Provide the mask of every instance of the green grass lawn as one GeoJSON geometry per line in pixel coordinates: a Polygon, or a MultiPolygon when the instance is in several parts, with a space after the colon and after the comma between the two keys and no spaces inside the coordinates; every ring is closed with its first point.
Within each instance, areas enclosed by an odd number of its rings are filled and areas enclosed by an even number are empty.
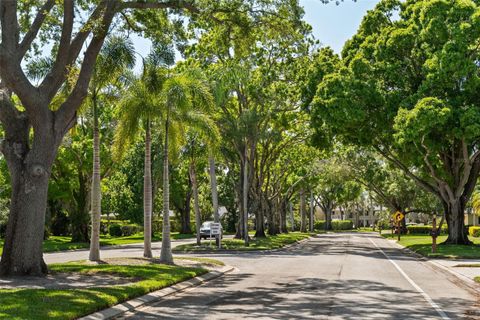
{"type": "MultiPolygon", "coordinates": [[[[436,253],[432,253],[431,250],[432,238],[428,235],[412,235],[402,235],[399,243],[413,251],[427,257],[432,257],[456,259],[480,259],[480,238],[469,237],[470,239],[475,245],[444,245],[440,243],[445,241],[447,237],[446,235],[442,235],[437,238],[437,249],[436,253]]],[[[382,236],[386,238],[392,238],[392,234],[383,234],[382,236]]],[[[398,238],[395,234],[393,238],[398,238]]]]}
{"type": "Polygon", "coordinates": [[[87,265],[79,263],[49,265],[50,270],[56,272],[78,272],[86,274],[98,273],[113,274],[140,280],[128,285],[99,288],[79,289],[65,289],[61,290],[51,289],[26,289],[0,290],[0,319],[74,319],[114,305],[131,298],[140,296],[148,293],[174,284],[208,272],[202,268],[194,268],[156,264],[130,265],[87,265]]]}
{"type": "MultiPolygon", "coordinates": [[[[89,248],[89,243],[81,242],[71,242],[71,237],[57,236],[51,236],[49,239],[44,241],[43,247],[45,252],[52,252],[70,250],[86,248],[89,248]]],[[[143,242],[143,234],[139,233],[131,236],[121,237],[112,237],[108,235],[101,235],[100,242],[101,246],[109,246],[139,243],[143,242]]],[[[172,239],[182,239],[193,238],[196,236],[192,234],[186,234],[172,233],[172,239]]],[[[156,235],[152,239],[152,241],[161,241],[161,237],[156,235]]],[[[0,255],[3,250],[3,240],[0,240],[0,255]]]]}
{"type": "MultiPolygon", "coordinates": [[[[265,238],[254,238],[250,240],[250,245],[246,247],[243,240],[235,239],[222,239],[222,250],[236,250],[240,251],[261,250],[277,249],[296,242],[305,239],[314,234],[294,232],[293,233],[281,234],[274,236],[268,236],[265,238]]],[[[211,241],[211,247],[209,240],[203,240],[201,246],[197,246],[196,244],[187,244],[178,246],[173,249],[174,252],[188,252],[211,251],[217,251],[214,240],[211,241]]]]}

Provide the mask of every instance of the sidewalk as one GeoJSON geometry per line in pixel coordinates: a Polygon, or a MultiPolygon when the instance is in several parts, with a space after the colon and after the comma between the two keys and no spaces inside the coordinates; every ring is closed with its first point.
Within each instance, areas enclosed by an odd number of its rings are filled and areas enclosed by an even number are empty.
{"type": "Polygon", "coordinates": [[[420,260],[424,261],[432,266],[442,270],[448,272],[456,277],[464,283],[470,288],[480,293],[480,283],[475,282],[474,277],[480,277],[480,259],[452,259],[432,258],[428,258],[421,255],[398,243],[396,240],[388,239],[381,237],[392,244],[414,256],[420,260]],[[468,265],[477,265],[474,267],[468,267],[468,265]]]}
{"type": "MultiPolygon", "coordinates": [[[[475,277],[480,277],[480,259],[458,259],[454,260],[448,259],[428,259],[429,262],[441,267],[448,269],[451,272],[458,276],[466,278],[473,281],[475,277]],[[468,265],[477,265],[474,267],[468,267],[468,265]]],[[[480,283],[478,285],[480,288],[480,283]]]]}

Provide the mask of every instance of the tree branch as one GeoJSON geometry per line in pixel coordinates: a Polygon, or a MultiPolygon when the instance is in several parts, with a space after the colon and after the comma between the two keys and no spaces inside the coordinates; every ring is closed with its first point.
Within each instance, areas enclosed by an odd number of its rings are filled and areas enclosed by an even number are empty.
{"type": "Polygon", "coordinates": [[[155,2],[133,1],[125,1],[120,4],[119,8],[120,10],[129,9],[169,9],[167,8],[174,9],[186,9],[193,13],[199,13],[200,11],[193,4],[193,2],[185,1],[177,1],[155,2]]]}
{"type": "Polygon", "coordinates": [[[21,43],[20,44],[18,52],[19,56],[23,57],[30,48],[32,43],[36,37],[47,15],[55,4],[55,0],[48,0],[39,10],[33,22],[28,31],[25,35],[21,43]]]}
{"type": "MultiPolygon", "coordinates": [[[[107,1],[103,1],[97,6],[81,29],[77,34],[73,40],[71,40],[74,16],[73,6],[74,8],[73,0],[66,0],[64,3],[64,22],[59,47],[59,51],[57,55],[55,63],[52,69],[39,86],[40,91],[45,92],[49,98],[53,97],[65,81],[68,74],[67,66],[73,65],[81,51],[82,48],[89,35],[93,32],[95,21],[101,17],[107,5],[107,1]]],[[[103,25],[101,28],[102,30],[108,26],[103,25]]]]}
{"type": "Polygon", "coordinates": [[[17,18],[17,6],[18,1],[14,0],[8,1],[0,1],[0,19],[1,23],[2,51],[5,50],[10,52],[8,53],[14,55],[17,60],[18,58],[18,53],[16,52],[18,44],[19,38],[19,26],[17,18]]]}
{"type": "Polygon", "coordinates": [[[69,130],[70,126],[69,125],[75,117],[76,111],[83,101],[88,91],[88,84],[94,69],[96,59],[100,51],[108,32],[108,29],[115,14],[115,8],[117,3],[114,1],[109,1],[105,9],[102,21],[102,28],[95,34],[86,51],[84,57],[78,78],[74,88],[66,100],[56,112],[57,120],[55,127],[56,133],[63,137],[64,133],[69,130]]]}
{"type": "Polygon", "coordinates": [[[424,180],[419,177],[409,170],[408,167],[399,160],[394,156],[388,150],[384,150],[378,146],[374,146],[374,149],[378,152],[384,157],[404,172],[408,176],[413,179],[416,183],[427,191],[432,193],[438,196],[440,196],[438,188],[437,188],[431,184],[424,180]]]}

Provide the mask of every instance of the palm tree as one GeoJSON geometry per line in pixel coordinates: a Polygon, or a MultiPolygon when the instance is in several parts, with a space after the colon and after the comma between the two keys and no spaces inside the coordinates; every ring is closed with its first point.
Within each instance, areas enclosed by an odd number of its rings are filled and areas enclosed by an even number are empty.
{"type": "Polygon", "coordinates": [[[215,125],[206,112],[213,104],[213,99],[208,84],[200,77],[198,72],[183,72],[185,73],[174,74],[168,77],[164,84],[161,97],[164,107],[163,121],[164,123],[164,154],[163,195],[163,213],[162,246],[160,260],[163,263],[172,264],[173,260],[171,249],[169,211],[169,139],[174,138],[178,132],[185,133],[185,127],[196,128],[205,132],[215,130],[215,125]]]}
{"type": "Polygon", "coordinates": [[[151,248],[152,220],[152,187],[151,136],[152,126],[159,113],[158,93],[162,86],[165,79],[166,69],[162,67],[158,67],[151,56],[144,64],[144,70],[142,75],[139,79],[135,79],[129,88],[128,93],[122,101],[120,119],[115,138],[115,156],[117,159],[122,156],[126,148],[138,134],[139,129],[143,126],[145,138],[144,181],[144,257],[150,258],[153,256],[151,248]]]}
{"type": "Polygon", "coordinates": [[[129,40],[122,37],[114,36],[107,40],[98,57],[90,85],[89,101],[91,104],[93,115],[93,161],[91,201],[91,215],[92,219],[90,249],[89,259],[92,261],[100,261],[100,246],[99,242],[100,232],[101,206],[101,195],[100,154],[99,119],[98,110],[103,94],[109,95],[108,88],[114,82],[118,81],[122,76],[125,70],[133,68],[135,61],[133,43],[129,40]]]}

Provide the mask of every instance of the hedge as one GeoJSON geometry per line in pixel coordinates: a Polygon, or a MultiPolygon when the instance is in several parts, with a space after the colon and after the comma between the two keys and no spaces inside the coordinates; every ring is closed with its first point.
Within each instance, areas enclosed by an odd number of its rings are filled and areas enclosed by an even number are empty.
{"type": "MultiPolygon", "coordinates": [[[[430,235],[432,230],[432,226],[426,225],[424,226],[407,226],[407,230],[408,234],[425,234],[430,235]]],[[[442,227],[441,234],[445,234],[448,233],[448,229],[447,225],[443,225],[442,227]]]]}
{"type": "Polygon", "coordinates": [[[470,226],[469,229],[469,235],[473,237],[480,237],[480,227],[478,226],[470,226]]]}
{"type": "MultiPolygon", "coordinates": [[[[335,230],[352,230],[353,228],[353,221],[351,220],[333,220],[332,223],[332,229],[335,230]]],[[[316,230],[325,230],[325,221],[323,220],[318,220],[320,221],[315,221],[315,225],[314,226],[316,230]]]]}
{"type": "Polygon", "coordinates": [[[137,225],[132,224],[128,225],[125,225],[121,226],[122,237],[123,236],[130,236],[135,234],[141,231],[141,228],[137,225]]]}
{"type": "Polygon", "coordinates": [[[110,236],[114,237],[118,237],[122,236],[122,226],[119,224],[114,223],[116,224],[111,224],[109,227],[109,232],[110,236]]]}

